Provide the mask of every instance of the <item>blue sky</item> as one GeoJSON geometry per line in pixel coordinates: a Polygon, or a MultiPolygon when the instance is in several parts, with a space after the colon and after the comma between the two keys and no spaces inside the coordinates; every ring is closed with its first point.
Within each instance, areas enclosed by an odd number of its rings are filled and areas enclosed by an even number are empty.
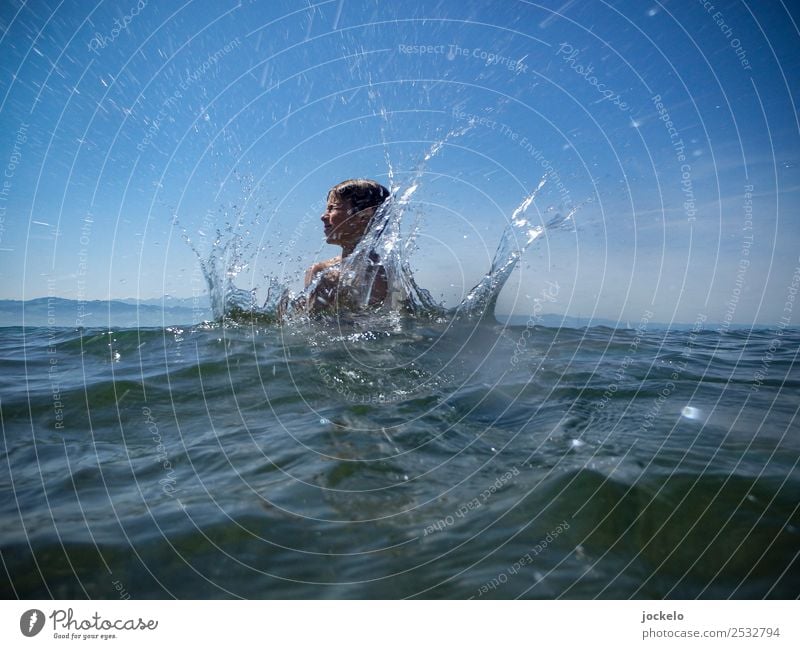
{"type": "Polygon", "coordinates": [[[382,0],[307,2],[122,2],[3,4],[0,66],[0,298],[27,299],[51,294],[80,299],[192,295],[205,287],[185,235],[202,254],[210,252],[217,228],[242,236],[237,286],[263,292],[270,274],[295,287],[307,265],[338,252],[323,243],[318,215],[328,187],[347,177],[371,177],[388,183],[389,164],[397,181],[407,180],[433,144],[473,120],[469,132],[450,139],[425,168],[412,213],[420,229],[413,261],[420,283],[453,306],[487,269],[509,215],[547,172],[548,181],[535,203],[534,221],[577,206],[574,231],[552,232],[528,250],[499,300],[500,313],[530,314],[546,287],[559,286],[546,311],[637,322],[648,310],[660,321],[692,322],[702,313],[712,321],[775,326],[780,317],[798,318],[787,306],[799,253],[800,130],[797,115],[800,47],[796,11],[777,3],[713,2],[386,2],[382,0]]]}

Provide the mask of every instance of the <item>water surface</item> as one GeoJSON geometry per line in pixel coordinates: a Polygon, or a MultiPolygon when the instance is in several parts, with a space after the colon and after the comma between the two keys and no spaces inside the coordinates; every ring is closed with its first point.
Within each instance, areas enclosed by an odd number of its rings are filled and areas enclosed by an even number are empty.
{"type": "Polygon", "coordinates": [[[797,597],[800,544],[796,352],[800,338],[795,330],[718,333],[704,329],[667,333],[640,322],[637,330],[510,327],[477,322],[361,321],[325,320],[301,327],[255,326],[108,330],[0,329],[3,441],[1,516],[4,596],[117,598],[120,585],[132,598],[279,597],[592,598],[797,597]]]}

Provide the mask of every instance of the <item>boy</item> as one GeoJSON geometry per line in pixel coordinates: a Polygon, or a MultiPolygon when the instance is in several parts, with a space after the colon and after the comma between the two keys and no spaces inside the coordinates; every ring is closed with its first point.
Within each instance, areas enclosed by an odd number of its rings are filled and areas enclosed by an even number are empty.
{"type": "MultiPolygon", "coordinates": [[[[328,193],[326,210],[321,218],[327,243],[343,247],[341,255],[325,261],[313,264],[307,271],[305,277],[305,288],[312,286],[308,295],[307,313],[337,312],[342,309],[355,310],[359,307],[350,291],[340,285],[340,273],[343,260],[351,255],[369,228],[376,211],[390,195],[389,190],[375,181],[364,179],[350,179],[337,184],[328,193]]],[[[370,266],[366,278],[371,281],[371,290],[368,302],[370,306],[380,306],[386,298],[387,292],[386,273],[374,252],[369,257],[370,266]]]]}

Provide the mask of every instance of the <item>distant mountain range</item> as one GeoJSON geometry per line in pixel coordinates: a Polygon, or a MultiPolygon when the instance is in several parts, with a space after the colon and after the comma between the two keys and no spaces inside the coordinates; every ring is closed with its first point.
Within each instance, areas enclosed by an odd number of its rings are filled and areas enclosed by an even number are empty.
{"type": "MultiPolygon", "coordinates": [[[[116,301],[132,305],[164,306],[169,307],[194,309],[195,305],[195,298],[180,298],[169,295],[164,295],[166,296],[147,299],[127,298],[121,298],[116,301]]],[[[196,303],[206,308],[210,308],[210,303],[207,295],[201,295],[196,298],[196,303]]]]}
{"type": "Polygon", "coordinates": [[[132,298],[108,301],[100,300],[80,301],[54,297],[38,298],[26,301],[14,300],[0,300],[0,326],[105,327],[157,327],[192,324],[213,318],[208,297],[204,295],[197,298],[176,298],[168,297],[138,301],[132,298]]]}
{"type": "MultiPolygon", "coordinates": [[[[552,314],[541,314],[536,317],[535,324],[539,326],[558,328],[580,328],[590,326],[601,326],[616,329],[633,329],[637,325],[625,322],[602,318],[589,318],[552,314]]],[[[527,316],[509,316],[496,316],[499,321],[514,326],[526,326],[529,322],[530,318],[527,316]]]]}
{"type": "MultiPolygon", "coordinates": [[[[26,301],[14,300],[0,300],[0,327],[14,326],[93,327],[159,327],[196,324],[213,318],[208,295],[203,295],[196,298],[179,298],[168,296],[143,300],[129,298],[107,301],[103,300],[79,301],[54,297],[38,298],[26,301]]],[[[639,324],[602,318],[590,318],[549,314],[541,314],[536,317],[536,325],[557,328],[577,328],[601,326],[616,329],[633,329],[639,324]]],[[[514,326],[526,326],[529,321],[527,316],[497,315],[497,321],[514,326]]],[[[650,322],[649,329],[689,330],[693,325],[677,323],[667,324],[650,322]]],[[[732,325],[731,328],[753,328],[743,325],[732,325]]],[[[706,323],[706,329],[715,327],[710,323],[706,323]]]]}

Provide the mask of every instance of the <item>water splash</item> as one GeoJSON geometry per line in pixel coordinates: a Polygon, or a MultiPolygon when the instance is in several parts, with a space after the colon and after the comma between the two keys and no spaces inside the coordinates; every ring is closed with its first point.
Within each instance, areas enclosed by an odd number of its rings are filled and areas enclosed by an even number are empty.
{"type": "Polygon", "coordinates": [[[541,179],[538,185],[520,204],[514,211],[503,233],[492,262],[491,269],[469,293],[456,310],[459,317],[472,318],[493,317],[496,303],[500,293],[525,250],[547,231],[561,229],[571,229],[573,225],[573,218],[581,205],[575,207],[565,214],[559,212],[546,223],[534,225],[527,216],[527,211],[548,180],[546,176],[541,179]]]}
{"type": "Polygon", "coordinates": [[[286,291],[274,278],[268,278],[267,298],[263,308],[257,305],[256,288],[248,290],[237,287],[235,281],[238,276],[249,268],[248,256],[252,254],[251,248],[244,235],[237,230],[235,225],[227,224],[222,230],[217,230],[215,238],[207,254],[203,255],[203,249],[199,250],[186,232],[182,232],[182,238],[196,256],[207,287],[214,320],[218,322],[240,322],[257,317],[268,322],[277,320],[277,303],[286,291]]]}
{"type": "Polygon", "coordinates": [[[220,321],[226,314],[250,311],[255,305],[255,298],[254,291],[246,291],[235,286],[235,279],[247,266],[242,260],[241,248],[242,244],[242,238],[240,234],[228,231],[226,240],[219,230],[208,256],[205,261],[193,247],[208,287],[213,316],[220,321]]]}
{"type": "Polygon", "coordinates": [[[546,175],[514,210],[502,235],[489,270],[455,309],[447,309],[415,282],[409,259],[419,229],[417,224],[404,235],[401,229],[429,162],[442,151],[447,141],[462,136],[474,126],[468,125],[451,131],[432,145],[412,172],[410,179],[403,185],[395,184],[394,169],[390,168],[391,194],[377,210],[367,231],[353,252],[343,260],[329,268],[329,272],[338,274],[334,304],[327,304],[319,289],[326,276],[322,272],[297,296],[273,277],[267,277],[266,298],[260,307],[256,300],[257,289],[245,290],[237,287],[234,280],[250,265],[246,260],[247,242],[235,228],[227,227],[218,234],[206,259],[185,239],[196,254],[209,291],[213,313],[217,321],[239,323],[257,321],[264,324],[301,319],[323,313],[370,313],[396,316],[401,315],[430,318],[455,317],[462,319],[492,318],[499,295],[524,252],[547,231],[572,228],[574,215],[581,205],[565,213],[560,212],[545,223],[535,224],[527,214],[548,180],[546,175]],[[373,299],[379,282],[385,282],[386,296],[382,301],[373,299]]]}
{"type": "Polygon", "coordinates": [[[413,171],[411,178],[405,186],[399,185],[393,186],[389,197],[379,208],[373,217],[370,227],[351,255],[341,263],[339,284],[342,290],[348,294],[349,300],[359,310],[369,310],[378,277],[385,278],[387,289],[387,296],[380,308],[384,312],[396,312],[400,311],[418,316],[441,316],[447,310],[435,301],[429,292],[417,285],[408,259],[419,229],[414,226],[404,239],[401,229],[412,198],[419,187],[428,163],[440,152],[449,141],[462,136],[474,127],[470,124],[452,130],[433,144],[413,171]]]}

